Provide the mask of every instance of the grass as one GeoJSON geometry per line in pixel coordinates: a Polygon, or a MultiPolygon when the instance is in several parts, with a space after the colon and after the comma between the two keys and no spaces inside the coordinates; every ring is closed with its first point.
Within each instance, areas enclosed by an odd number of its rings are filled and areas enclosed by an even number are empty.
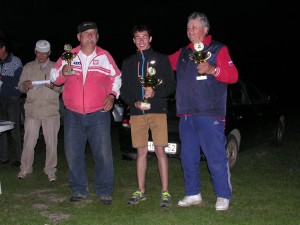
{"type": "Polygon", "coordinates": [[[34,172],[27,178],[23,180],[17,179],[19,168],[9,165],[0,165],[0,178],[2,190],[0,197],[0,225],[37,225],[54,224],[91,225],[102,224],[125,225],[129,224],[160,225],[191,225],[195,224],[218,225],[246,225],[250,224],[261,225],[293,225],[300,224],[299,208],[300,204],[300,169],[299,165],[300,155],[299,149],[300,119],[296,114],[288,120],[288,129],[282,147],[274,148],[267,142],[240,153],[236,164],[231,172],[232,176],[233,195],[229,210],[224,212],[216,212],[214,206],[216,201],[207,167],[205,162],[201,162],[201,177],[202,187],[201,191],[204,201],[202,205],[185,208],[178,207],[177,203],[184,195],[182,172],[179,159],[169,158],[170,165],[169,188],[173,202],[173,206],[163,208],[159,207],[160,195],[160,182],[157,169],[156,158],[152,155],[148,160],[148,169],[146,181],[147,185],[147,200],[133,206],[127,204],[127,200],[136,188],[135,168],[135,161],[122,161],[117,138],[118,132],[117,127],[113,127],[113,148],[115,172],[115,188],[113,196],[113,205],[105,206],[97,199],[93,190],[93,165],[90,150],[87,151],[87,160],[89,168],[90,196],[88,200],[78,203],[69,203],[71,192],[68,186],[67,179],[67,167],[63,151],[63,138],[60,139],[58,150],[59,159],[57,172],[58,180],[50,183],[43,171],[45,155],[44,142],[42,137],[38,142],[35,155],[34,172]]]}

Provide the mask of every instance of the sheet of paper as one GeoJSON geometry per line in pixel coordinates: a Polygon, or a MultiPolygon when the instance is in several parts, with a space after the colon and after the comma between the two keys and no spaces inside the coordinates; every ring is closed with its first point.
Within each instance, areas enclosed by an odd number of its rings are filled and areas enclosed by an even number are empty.
{"type": "Polygon", "coordinates": [[[36,89],[41,87],[45,85],[46,84],[50,84],[50,80],[40,80],[38,81],[33,81],[32,84],[33,85],[33,89],[36,89]]]}

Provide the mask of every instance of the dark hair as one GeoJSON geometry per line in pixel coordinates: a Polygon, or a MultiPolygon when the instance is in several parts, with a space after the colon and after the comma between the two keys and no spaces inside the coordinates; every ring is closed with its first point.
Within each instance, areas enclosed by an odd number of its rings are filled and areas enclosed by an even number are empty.
{"type": "Polygon", "coordinates": [[[8,40],[4,38],[0,38],[0,48],[4,47],[5,45],[5,49],[7,53],[10,53],[11,51],[11,46],[8,40]]]}
{"type": "Polygon", "coordinates": [[[141,32],[145,31],[148,32],[149,36],[151,36],[152,31],[150,27],[144,24],[138,24],[140,25],[135,25],[132,29],[132,34],[133,38],[136,32],[141,32]]]}

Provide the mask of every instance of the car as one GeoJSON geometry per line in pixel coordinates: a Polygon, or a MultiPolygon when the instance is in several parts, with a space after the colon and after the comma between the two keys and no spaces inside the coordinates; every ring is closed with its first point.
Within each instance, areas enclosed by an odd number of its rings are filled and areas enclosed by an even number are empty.
{"type": "MultiPolygon", "coordinates": [[[[251,80],[240,77],[237,83],[228,85],[227,100],[227,107],[225,129],[225,133],[227,137],[226,151],[229,162],[230,169],[232,169],[237,161],[239,152],[264,142],[268,141],[278,147],[282,142],[283,136],[285,132],[285,118],[284,113],[276,94],[269,92],[265,92],[259,85],[252,82],[251,80]]],[[[169,157],[173,157],[180,158],[180,154],[181,148],[179,134],[179,117],[176,116],[176,101],[174,97],[168,98],[168,112],[167,116],[168,128],[168,137],[169,143],[165,150],[169,157]]],[[[126,106],[123,115],[123,121],[119,133],[119,139],[120,149],[123,158],[131,160],[136,158],[136,149],[132,147],[131,142],[130,119],[130,111],[126,106]]],[[[151,133],[149,130],[149,135],[148,150],[150,154],[154,154],[154,149],[151,137],[151,133]]],[[[201,159],[205,161],[205,156],[201,151],[201,159]]]]}
{"type": "Polygon", "coordinates": [[[114,106],[112,110],[111,111],[112,124],[115,125],[121,123],[123,120],[124,107],[125,103],[120,99],[115,99],[114,106]]]}

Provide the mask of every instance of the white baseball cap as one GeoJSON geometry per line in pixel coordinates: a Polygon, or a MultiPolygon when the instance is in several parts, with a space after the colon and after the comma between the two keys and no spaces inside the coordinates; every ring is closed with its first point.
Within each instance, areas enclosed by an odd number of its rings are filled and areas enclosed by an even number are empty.
{"type": "Polygon", "coordinates": [[[49,42],[46,40],[41,40],[37,41],[35,49],[37,51],[42,52],[44,53],[49,52],[51,47],[49,42]]]}

